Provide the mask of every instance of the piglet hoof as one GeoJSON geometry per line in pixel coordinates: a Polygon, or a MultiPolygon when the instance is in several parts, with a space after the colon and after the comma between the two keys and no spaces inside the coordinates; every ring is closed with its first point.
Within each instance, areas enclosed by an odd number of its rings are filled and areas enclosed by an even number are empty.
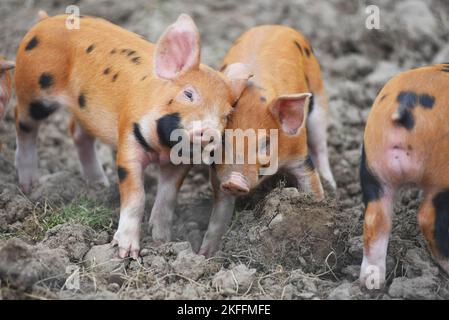
{"type": "Polygon", "coordinates": [[[211,258],[216,253],[217,249],[210,245],[203,245],[200,249],[198,253],[198,255],[202,255],[206,257],[207,258],[211,258]]]}
{"type": "Polygon", "coordinates": [[[168,226],[163,226],[157,223],[155,223],[150,220],[149,229],[149,233],[150,233],[152,237],[152,241],[155,246],[159,246],[168,242],[170,242],[171,238],[171,234],[170,227],[168,226]]]}
{"type": "Polygon", "coordinates": [[[107,188],[111,185],[110,184],[106,176],[105,176],[94,179],[88,179],[87,182],[88,186],[94,188],[107,188]]]}
{"type": "Polygon", "coordinates": [[[111,245],[118,246],[118,256],[123,259],[130,257],[131,258],[137,260],[139,257],[140,248],[139,237],[133,236],[126,236],[121,233],[117,231],[114,236],[113,241],[112,239],[111,245]]]}
{"type": "Polygon", "coordinates": [[[201,248],[198,253],[198,255],[201,255],[207,258],[209,258],[213,255],[206,249],[201,248]]]}
{"type": "Polygon", "coordinates": [[[443,271],[448,275],[449,275],[449,259],[439,258],[434,258],[443,271]]]}
{"type": "Polygon", "coordinates": [[[361,290],[367,293],[373,294],[374,295],[385,290],[385,274],[379,273],[377,273],[374,268],[374,270],[368,270],[368,272],[362,267],[361,273],[359,279],[359,283],[361,290]]]}
{"type": "Polygon", "coordinates": [[[20,190],[26,195],[32,194],[31,193],[33,189],[37,184],[36,180],[32,180],[28,181],[19,183],[20,190]]]}
{"type": "Polygon", "coordinates": [[[221,189],[225,192],[232,195],[237,196],[242,196],[248,194],[250,190],[249,189],[248,183],[243,175],[239,173],[233,172],[227,180],[221,184],[221,189]]]}

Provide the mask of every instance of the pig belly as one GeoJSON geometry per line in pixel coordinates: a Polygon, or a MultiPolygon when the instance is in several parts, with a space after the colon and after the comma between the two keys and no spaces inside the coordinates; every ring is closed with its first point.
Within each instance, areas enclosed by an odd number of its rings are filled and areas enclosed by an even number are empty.
{"type": "Polygon", "coordinates": [[[104,108],[98,108],[92,107],[92,108],[96,114],[95,118],[90,114],[88,114],[81,112],[75,108],[71,108],[71,110],[76,119],[87,133],[94,137],[99,139],[102,142],[110,145],[116,147],[118,143],[118,115],[112,110],[104,110],[104,108]]]}

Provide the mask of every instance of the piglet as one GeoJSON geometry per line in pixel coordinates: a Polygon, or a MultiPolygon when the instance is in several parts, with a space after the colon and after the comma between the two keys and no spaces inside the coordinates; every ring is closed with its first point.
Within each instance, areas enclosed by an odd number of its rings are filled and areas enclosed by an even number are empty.
{"type": "Polygon", "coordinates": [[[308,41],[298,32],[286,26],[260,26],[251,29],[241,36],[227,54],[223,63],[223,69],[231,73],[234,68],[231,64],[237,61],[248,64],[255,77],[239,99],[226,130],[224,144],[233,146],[230,156],[236,156],[233,163],[227,160],[229,155],[229,148],[224,148],[224,163],[216,165],[211,172],[211,179],[215,195],[214,207],[207,231],[200,250],[201,255],[211,256],[218,248],[221,239],[231,219],[236,197],[247,194],[258,185],[262,178],[281,170],[291,175],[296,182],[298,187],[313,194],[320,201],[324,196],[319,173],[335,188],[335,182],[329,165],[327,146],[328,102],[321,77],[319,64],[308,41]],[[249,162],[250,154],[256,152],[246,143],[242,151],[238,150],[237,143],[226,136],[229,129],[231,134],[239,131],[256,133],[258,155],[255,162],[249,162]],[[243,153],[246,157],[239,165],[235,159],[243,153]]]}
{"type": "Polygon", "coordinates": [[[233,105],[240,95],[250,74],[243,64],[235,64],[235,78],[228,77],[200,63],[200,37],[194,22],[188,15],[182,14],[175,23],[168,27],[155,45],[137,35],[99,18],[85,16],[79,18],[80,29],[67,28],[67,25],[74,25],[73,16],[63,15],[52,17],[40,12],[40,20],[24,37],[18,49],[15,82],[17,95],[16,122],[17,137],[16,162],[20,186],[24,192],[29,193],[37,177],[38,161],[36,143],[39,125],[58,109],[67,108],[72,115],[70,129],[84,175],[89,182],[108,185],[108,180],[97,157],[94,145],[96,138],[117,148],[117,170],[120,192],[120,221],[112,243],[119,245],[119,257],[137,257],[139,253],[141,225],[144,210],[145,196],[143,181],[143,171],[150,162],[158,162],[160,170],[158,190],[150,221],[154,241],[168,241],[170,237],[170,225],[177,193],[190,165],[172,166],[169,155],[174,142],[170,134],[177,129],[185,130],[187,136],[201,134],[192,124],[201,121],[203,130],[223,130],[233,105]]]}
{"type": "Polygon", "coordinates": [[[447,155],[449,154],[449,110],[448,106],[449,96],[449,64],[440,64],[412,70],[397,75],[384,86],[375,100],[366,125],[361,159],[360,178],[365,209],[364,232],[364,251],[360,277],[361,286],[371,289],[378,289],[385,285],[386,261],[387,250],[392,224],[393,208],[395,195],[400,188],[407,185],[415,185],[424,191],[423,198],[418,214],[419,225],[437,263],[449,274],[449,164],[447,155]]]}

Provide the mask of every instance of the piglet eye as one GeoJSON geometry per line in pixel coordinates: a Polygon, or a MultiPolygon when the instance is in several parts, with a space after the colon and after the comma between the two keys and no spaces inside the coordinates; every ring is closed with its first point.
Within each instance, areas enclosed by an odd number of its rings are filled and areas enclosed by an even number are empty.
{"type": "Polygon", "coordinates": [[[187,97],[192,103],[193,101],[193,93],[191,91],[185,90],[184,93],[185,97],[187,97]]]}
{"type": "Polygon", "coordinates": [[[195,88],[191,85],[187,85],[181,90],[180,90],[176,98],[180,103],[189,104],[199,104],[201,101],[201,96],[195,88]]]}

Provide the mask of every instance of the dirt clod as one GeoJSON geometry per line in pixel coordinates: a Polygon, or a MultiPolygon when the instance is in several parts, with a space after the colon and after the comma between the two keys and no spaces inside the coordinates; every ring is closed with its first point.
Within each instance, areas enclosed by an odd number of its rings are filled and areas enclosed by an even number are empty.
{"type": "Polygon", "coordinates": [[[212,281],[212,285],[216,290],[222,294],[227,295],[233,295],[246,292],[252,285],[255,277],[256,269],[250,269],[246,266],[242,264],[235,266],[229,270],[221,270],[214,276],[212,281]]]}
{"type": "Polygon", "coordinates": [[[112,246],[111,244],[102,245],[94,246],[88,251],[84,257],[84,262],[86,267],[98,273],[104,274],[108,274],[119,273],[124,270],[124,267],[127,261],[122,259],[118,258],[117,253],[117,248],[112,246]]]}
{"type": "Polygon", "coordinates": [[[64,249],[50,249],[44,246],[34,247],[18,239],[11,239],[4,243],[0,248],[0,278],[2,282],[10,285],[16,288],[27,290],[31,289],[33,285],[39,284],[49,286],[54,286],[59,287],[64,283],[66,276],[66,268],[69,264],[69,259],[64,249]]]}
{"type": "Polygon", "coordinates": [[[271,263],[282,262],[283,265],[292,269],[299,265],[308,271],[315,272],[322,271],[326,266],[326,260],[337,248],[333,248],[334,238],[333,228],[335,224],[332,213],[336,209],[333,200],[317,202],[309,195],[301,194],[296,188],[287,188],[285,189],[276,189],[269,193],[259,210],[259,221],[260,231],[258,237],[261,244],[260,249],[265,261],[271,263]]]}
{"type": "Polygon", "coordinates": [[[56,248],[64,248],[68,254],[71,261],[80,262],[90,248],[91,244],[95,237],[95,232],[91,228],[78,224],[61,224],[63,225],[58,225],[47,231],[45,238],[43,239],[41,243],[46,246],[53,249],[56,248]]]}
{"type": "Polygon", "coordinates": [[[175,272],[185,277],[195,280],[197,280],[203,275],[205,267],[205,256],[195,254],[190,251],[192,250],[184,250],[179,253],[176,259],[172,264],[175,272]]]}
{"type": "Polygon", "coordinates": [[[391,284],[388,292],[390,296],[394,298],[413,299],[434,299],[437,293],[438,285],[436,278],[426,275],[428,276],[422,276],[410,279],[405,277],[395,278],[391,284]]]}

